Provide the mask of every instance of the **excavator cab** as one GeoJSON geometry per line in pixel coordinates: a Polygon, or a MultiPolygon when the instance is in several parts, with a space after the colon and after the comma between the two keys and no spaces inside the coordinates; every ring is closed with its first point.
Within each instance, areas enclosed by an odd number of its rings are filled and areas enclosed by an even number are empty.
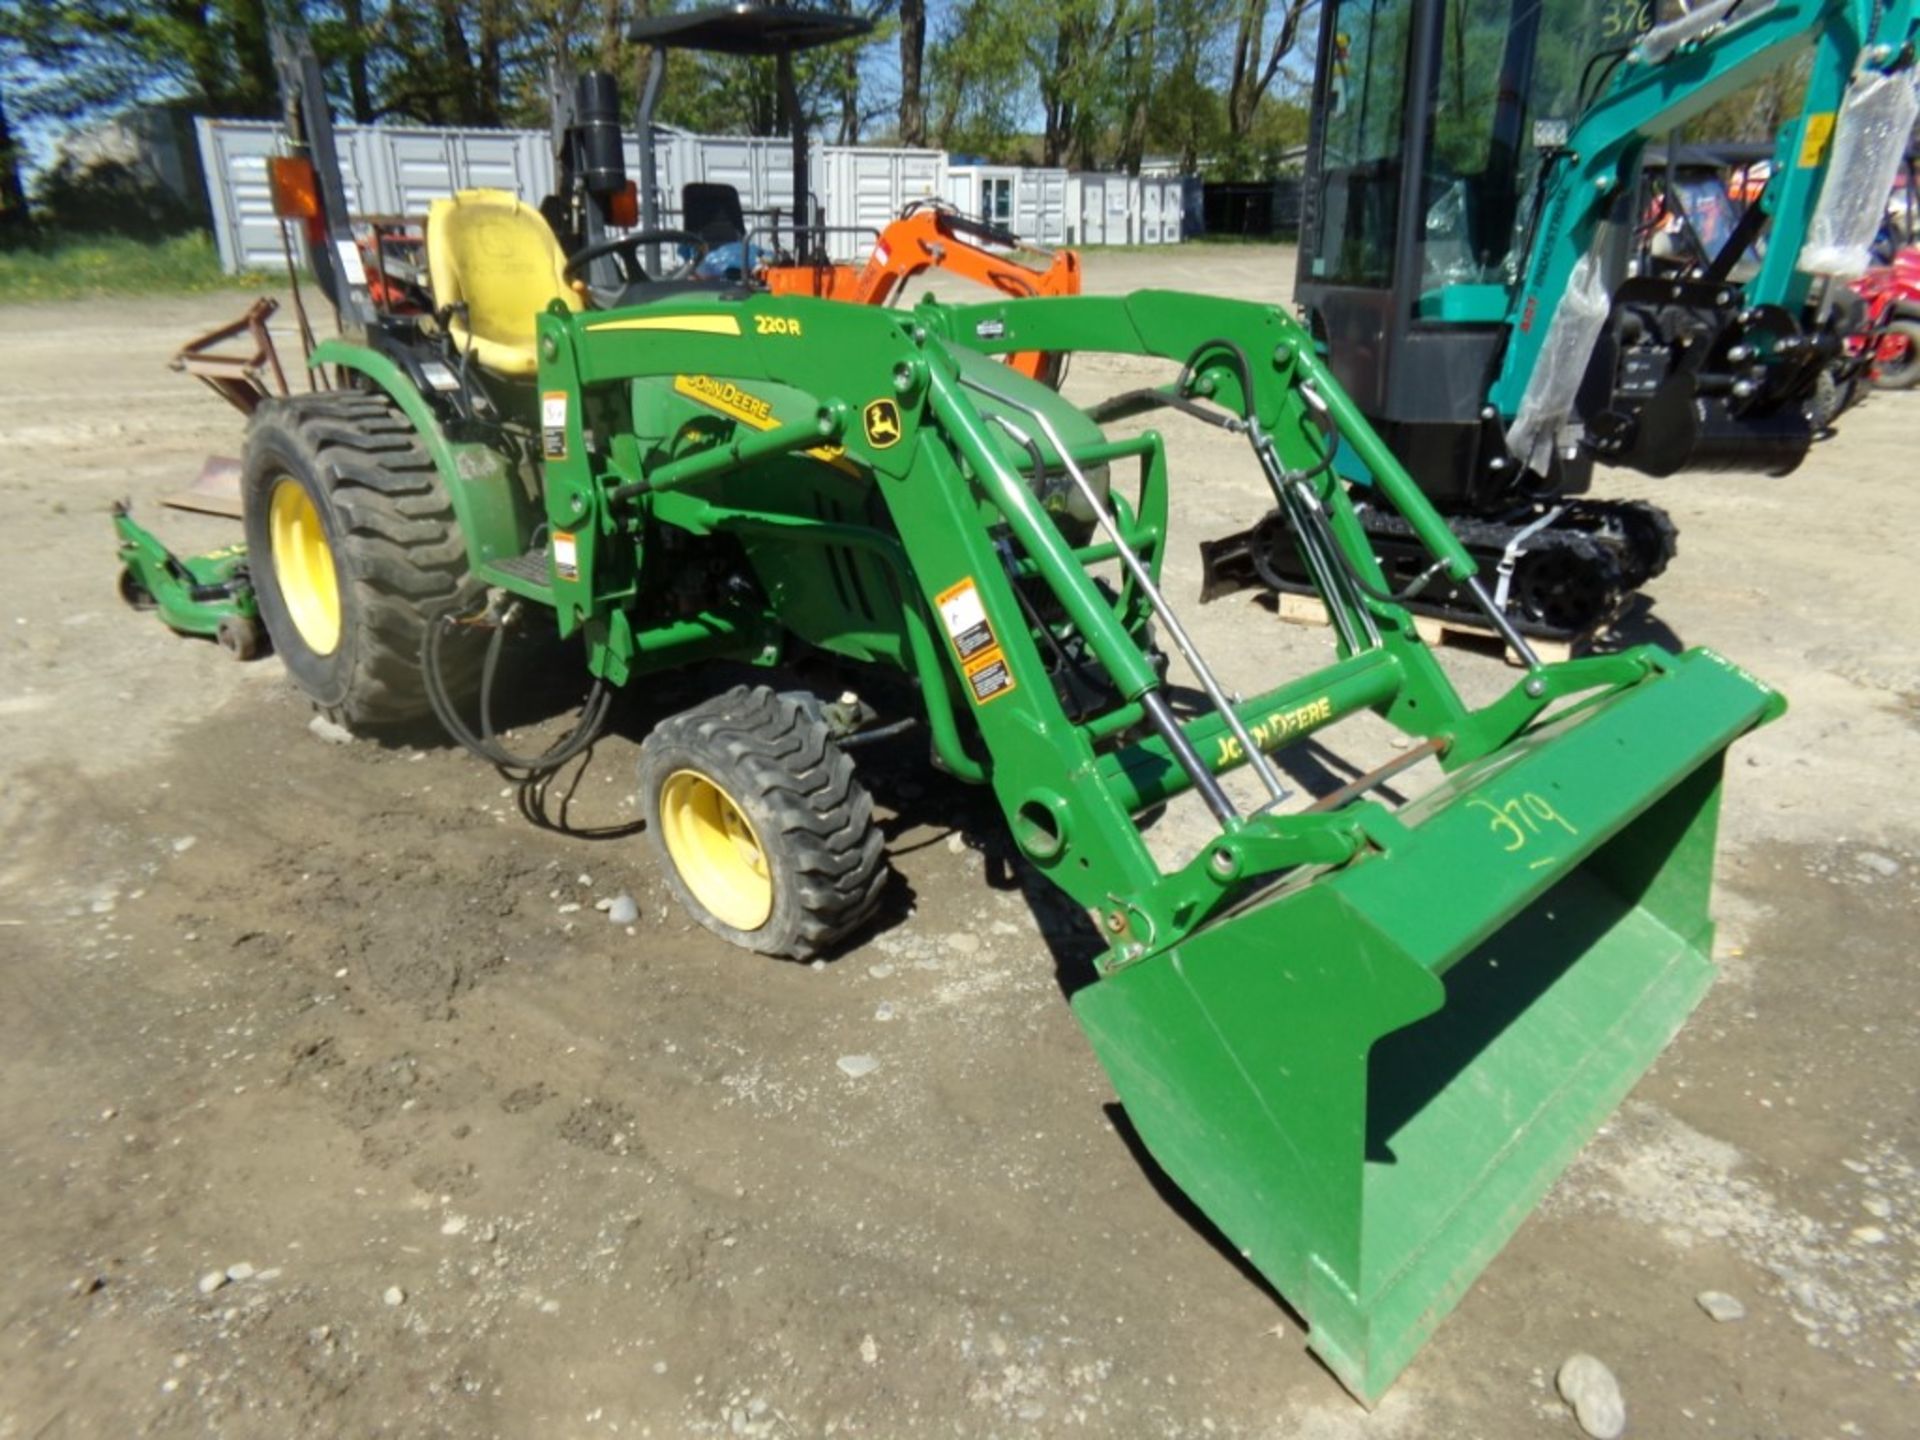
{"type": "MultiPolygon", "coordinates": [[[[1651,7],[1596,7],[1573,0],[1473,0],[1465,6],[1430,0],[1332,0],[1323,23],[1295,293],[1329,350],[1333,371],[1431,497],[1447,509],[1487,514],[1510,502],[1519,474],[1499,432],[1483,415],[1511,325],[1510,303],[1526,258],[1542,170],[1565,139],[1594,73],[1587,60],[1631,39],[1621,15],[1643,20],[1651,7]]],[[[1588,489],[1593,456],[1555,452],[1532,485],[1566,495],[1588,489]]]]}

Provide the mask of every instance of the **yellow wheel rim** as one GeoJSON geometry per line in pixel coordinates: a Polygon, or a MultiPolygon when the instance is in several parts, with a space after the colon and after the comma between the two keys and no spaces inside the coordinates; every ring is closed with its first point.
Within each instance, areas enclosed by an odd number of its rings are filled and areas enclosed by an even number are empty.
{"type": "Polygon", "coordinates": [[[282,477],[276,484],[270,500],[269,531],[273,562],[281,598],[302,641],[317,655],[332,654],[339,642],[341,625],[339,592],[334,560],[318,510],[306,489],[291,477],[282,477]]]}
{"type": "Polygon", "coordinates": [[[669,776],[660,790],[659,809],[663,840],[670,859],[695,899],[726,926],[746,933],[766,924],[773,909],[774,891],[766,854],[749,819],[728,793],[704,774],[682,769],[669,776]]]}

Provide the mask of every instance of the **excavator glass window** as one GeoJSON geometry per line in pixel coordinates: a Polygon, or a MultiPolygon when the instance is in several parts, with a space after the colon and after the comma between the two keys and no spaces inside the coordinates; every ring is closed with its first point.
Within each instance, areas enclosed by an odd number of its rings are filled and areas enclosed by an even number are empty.
{"type": "Polygon", "coordinates": [[[1403,133],[1415,0],[1370,0],[1366,3],[1331,5],[1325,23],[1332,27],[1330,68],[1325,78],[1325,106],[1320,120],[1322,152],[1312,265],[1314,277],[1332,284],[1384,287],[1392,282],[1394,243],[1398,221],[1403,133]]]}
{"type": "Polygon", "coordinates": [[[1657,0],[1336,0],[1326,6],[1321,64],[1316,206],[1308,243],[1312,279],[1331,285],[1392,288],[1406,159],[1420,155],[1416,284],[1423,295],[1449,285],[1510,286],[1516,278],[1543,166],[1634,42],[1654,22],[1657,0]]]}
{"type": "Polygon", "coordinates": [[[1009,227],[1013,220],[1013,207],[1012,200],[1013,182],[1011,178],[988,177],[982,181],[982,197],[981,218],[985,224],[1009,227]]]}
{"type": "Polygon", "coordinates": [[[1430,121],[1424,170],[1421,286],[1423,290],[1458,284],[1511,285],[1516,279],[1544,157],[1563,144],[1581,109],[1624,51],[1652,22],[1651,0],[1445,0],[1429,98],[1430,121]]]}

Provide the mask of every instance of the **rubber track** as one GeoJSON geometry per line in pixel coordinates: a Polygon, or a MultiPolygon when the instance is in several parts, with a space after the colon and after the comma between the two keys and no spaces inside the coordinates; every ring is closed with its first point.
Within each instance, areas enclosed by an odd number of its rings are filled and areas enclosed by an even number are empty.
{"type": "Polygon", "coordinates": [[[799,700],[764,687],[739,686],[664,721],[648,739],[681,744],[696,752],[725,754],[729,762],[728,786],[741,785],[740,800],[758,799],[793,846],[799,880],[797,934],[773,953],[807,960],[849,935],[874,914],[887,879],[883,833],[874,821],[872,799],[856,776],[853,760],[831,741],[826,725],[799,700]]]}
{"type": "MultiPolygon", "coordinates": [[[[1597,589],[1606,598],[1595,612],[1566,625],[1553,626],[1535,617],[1514,613],[1515,624],[1525,633],[1546,638],[1564,638],[1584,634],[1612,620],[1626,597],[1618,554],[1605,540],[1582,531],[1555,525],[1528,539],[1520,567],[1553,551],[1569,555],[1589,572],[1597,589]]],[[[1521,527],[1461,516],[1447,516],[1446,523],[1478,563],[1490,593],[1496,582],[1497,565],[1504,549],[1521,527]]],[[[1420,545],[1410,524],[1397,514],[1361,503],[1355,507],[1369,536],[1415,546],[1420,545]]],[[[1485,626],[1485,616],[1472,604],[1436,604],[1415,596],[1406,609],[1475,626],[1485,626]]]]}
{"type": "Polygon", "coordinates": [[[1663,574],[1678,551],[1678,528],[1667,511],[1651,502],[1577,499],[1567,503],[1567,512],[1561,523],[1594,534],[1615,549],[1626,588],[1632,590],[1663,574]]]}

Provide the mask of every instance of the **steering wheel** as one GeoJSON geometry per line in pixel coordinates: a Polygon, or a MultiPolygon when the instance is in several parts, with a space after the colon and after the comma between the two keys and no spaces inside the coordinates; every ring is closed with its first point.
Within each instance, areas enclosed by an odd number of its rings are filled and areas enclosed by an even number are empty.
{"type": "Polygon", "coordinates": [[[623,285],[647,284],[656,277],[649,276],[641,264],[638,252],[643,247],[669,244],[693,246],[694,255],[658,279],[678,280],[690,277],[707,253],[708,246],[696,234],[680,229],[654,229],[634,232],[623,236],[606,239],[584,247],[567,258],[563,273],[569,281],[583,278],[586,266],[605,256],[615,256],[619,260],[623,285]]]}

